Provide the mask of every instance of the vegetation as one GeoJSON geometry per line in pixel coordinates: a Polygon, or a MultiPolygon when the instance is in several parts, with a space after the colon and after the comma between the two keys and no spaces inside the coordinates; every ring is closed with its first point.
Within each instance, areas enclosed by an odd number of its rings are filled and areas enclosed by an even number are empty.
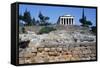
{"type": "Polygon", "coordinates": [[[48,23],[48,21],[50,18],[46,16],[42,16],[44,15],[40,12],[38,17],[39,17],[41,23],[39,24],[42,25],[50,25],[50,23],[48,23]]]}
{"type": "Polygon", "coordinates": [[[86,16],[84,16],[84,8],[83,11],[82,18],[80,19],[79,20],[82,25],[82,26],[87,27],[92,27],[90,28],[91,30],[90,31],[94,33],[92,34],[96,34],[97,30],[96,31],[96,26],[92,26],[92,22],[86,19],[86,16]]]}
{"type": "Polygon", "coordinates": [[[26,10],[24,13],[24,15],[19,15],[19,19],[23,21],[24,21],[26,26],[39,25],[43,26],[46,25],[44,26],[49,25],[52,24],[47,21],[50,19],[48,16],[45,16],[40,12],[38,16],[40,20],[35,20],[34,16],[32,19],[30,12],[26,10]]]}
{"type": "Polygon", "coordinates": [[[41,28],[38,34],[48,33],[52,31],[56,30],[56,29],[52,27],[48,27],[46,26],[42,28],[41,28]]]}
{"type": "Polygon", "coordinates": [[[82,26],[87,27],[91,26],[92,25],[91,21],[86,20],[86,16],[85,18],[82,18],[79,20],[82,25],[82,26]]]}
{"type": "Polygon", "coordinates": [[[92,22],[86,19],[86,16],[84,16],[84,8],[83,11],[82,18],[80,19],[79,20],[82,25],[82,26],[87,27],[91,26],[92,24],[92,22]]]}
{"type": "Polygon", "coordinates": [[[26,33],[25,29],[26,28],[22,27],[22,33],[26,33]]]}
{"type": "Polygon", "coordinates": [[[21,15],[19,15],[19,19],[25,22],[25,25],[32,25],[32,21],[33,22],[29,11],[25,10],[27,11],[25,11],[23,16],[21,15]]]}
{"type": "Polygon", "coordinates": [[[92,26],[91,29],[91,30],[95,35],[97,31],[96,29],[96,26],[92,26]]]}
{"type": "Polygon", "coordinates": [[[34,17],[33,17],[32,21],[32,25],[36,25],[36,21],[34,17]]]}
{"type": "Polygon", "coordinates": [[[24,13],[24,17],[23,15],[24,20],[26,23],[26,25],[31,25],[32,24],[31,21],[31,16],[29,11],[28,13],[27,9],[24,13]]]}

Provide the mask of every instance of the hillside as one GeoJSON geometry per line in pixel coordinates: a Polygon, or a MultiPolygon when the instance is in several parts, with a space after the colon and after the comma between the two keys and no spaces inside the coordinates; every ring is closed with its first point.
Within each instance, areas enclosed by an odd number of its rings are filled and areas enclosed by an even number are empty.
{"type": "MultiPolygon", "coordinates": [[[[77,60],[75,61],[84,60],[95,60],[96,58],[96,36],[92,34],[89,30],[89,28],[77,26],[60,26],[56,25],[58,26],[51,26],[53,27],[57,29],[57,30],[49,32],[51,33],[41,34],[37,34],[37,33],[43,26],[42,27],[40,26],[36,27],[38,26],[25,27],[25,28],[27,32],[27,33],[22,34],[24,33],[19,34],[20,42],[22,41],[26,42],[25,41],[29,40],[30,42],[28,43],[26,48],[19,48],[19,60],[20,58],[19,62],[20,64],[27,63],[34,63],[51,62],[68,61],[73,61],[77,60]]],[[[51,27],[50,25],[49,27],[51,27]]]]}

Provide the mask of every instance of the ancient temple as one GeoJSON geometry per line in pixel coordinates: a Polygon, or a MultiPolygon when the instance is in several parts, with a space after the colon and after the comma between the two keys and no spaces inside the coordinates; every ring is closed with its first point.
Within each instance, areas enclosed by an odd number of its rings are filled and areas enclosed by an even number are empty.
{"type": "Polygon", "coordinates": [[[63,15],[65,16],[60,16],[58,20],[57,24],[62,25],[74,25],[75,24],[74,20],[74,16],[68,15],[63,15]]]}

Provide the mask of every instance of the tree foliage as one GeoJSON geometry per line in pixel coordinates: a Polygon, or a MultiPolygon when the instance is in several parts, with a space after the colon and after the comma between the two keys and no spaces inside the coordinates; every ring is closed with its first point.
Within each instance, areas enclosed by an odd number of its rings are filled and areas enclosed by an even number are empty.
{"type": "Polygon", "coordinates": [[[34,17],[33,16],[32,23],[34,25],[36,25],[36,21],[34,17]]]}
{"type": "Polygon", "coordinates": [[[48,20],[51,19],[47,16],[42,16],[44,15],[40,12],[38,16],[40,20],[41,24],[40,22],[40,25],[48,25],[48,20]]]}
{"type": "Polygon", "coordinates": [[[91,29],[91,30],[95,35],[97,31],[96,29],[96,26],[92,26],[91,29]]]}
{"type": "Polygon", "coordinates": [[[38,25],[36,24],[41,25],[48,25],[52,24],[47,21],[50,19],[48,16],[44,16],[40,11],[38,16],[40,20],[35,20],[34,16],[32,19],[30,12],[26,10],[23,15],[19,15],[19,19],[25,22],[25,25],[29,25],[27,26],[34,25],[38,25]]]}
{"type": "Polygon", "coordinates": [[[32,20],[30,12],[26,10],[23,15],[19,15],[19,19],[25,22],[25,25],[33,25],[35,23],[35,19],[34,16],[32,20]]]}
{"type": "Polygon", "coordinates": [[[24,20],[26,23],[26,25],[32,25],[32,22],[30,12],[26,10],[24,13],[24,17],[23,15],[24,20]]]}
{"type": "Polygon", "coordinates": [[[82,25],[83,26],[88,27],[92,25],[92,22],[86,19],[86,16],[84,16],[84,8],[83,11],[82,18],[80,19],[79,20],[82,25]]]}
{"type": "Polygon", "coordinates": [[[84,18],[82,18],[79,20],[82,25],[83,26],[88,27],[92,25],[92,22],[87,20],[86,17],[84,18]]]}

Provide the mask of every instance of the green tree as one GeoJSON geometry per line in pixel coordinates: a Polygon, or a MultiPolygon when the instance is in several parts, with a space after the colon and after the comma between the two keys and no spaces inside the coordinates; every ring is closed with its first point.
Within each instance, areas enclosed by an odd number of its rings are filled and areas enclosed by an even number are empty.
{"type": "Polygon", "coordinates": [[[92,22],[91,21],[87,21],[87,24],[91,26],[92,24],[92,22]]]}
{"type": "Polygon", "coordinates": [[[87,20],[86,17],[85,15],[84,17],[84,10],[83,8],[82,18],[80,19],[79,20],[82,25],[83,26],[88,27],[92,25],[92,22],[87,20]]]}
{"type": "Polygon", "coordinates": [[[24,20],[26,23],[26,25],[32,25],[32,21],[31,17],[30,12],[26,10],[24,13],[24,17],[23,15],[24,20]]]}
{"type": "Polygon", "coordinates": [[[83,26],[88,27],[92,25],[92,22],[82,18],[82,19],[79,20],[82,25],[83,26]]]}
{"type": "Polygon", "coordinates": [[[48,21],[50,18],[46,16],[42,16],[44,15],[40,12],[38,16],[40,20],[41,24],[41,25],[45,25],[48,24],[48,21]]]}
{"type": "Polygon", "coordinates": [[[36,21],[34,17],[33,16],[32,23],[34,25],[36,25],[36,21]]]}

